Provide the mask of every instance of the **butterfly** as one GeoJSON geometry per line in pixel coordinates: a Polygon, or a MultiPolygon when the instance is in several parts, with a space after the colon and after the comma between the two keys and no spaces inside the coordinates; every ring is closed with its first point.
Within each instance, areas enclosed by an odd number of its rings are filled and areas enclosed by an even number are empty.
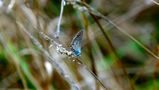
{"type": "Polygon", "coordinates": [[[82,30],[78,32],[73,39],[71,43],[71,49],[73,53],[74,56],[80,56],[81,54],[81,47],[83,34],[84,31],[82,30]]]}

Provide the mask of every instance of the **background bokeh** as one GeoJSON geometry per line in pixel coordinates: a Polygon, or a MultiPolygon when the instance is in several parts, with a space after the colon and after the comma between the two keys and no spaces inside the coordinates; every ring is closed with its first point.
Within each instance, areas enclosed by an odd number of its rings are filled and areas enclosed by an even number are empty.
{"type": "Polygon", "coordinates": [[[159,90],[159,72],[158,74],[159,60],[159,5],[157,0],[91,0],[71,0],[65,1],[60,28],[59,39],[55,38],[58,23],[61,10],[61,0],[0,0],[0,89],[11,89],[42,90],[103,90],[159,90]],[[84,30],[81,48],[81,55],[78,57],[71,57],[67,54],[71,49],[71,42],[79,30],[84,30]],[[66,50],[60,52],[61,48],[66,50]]]}

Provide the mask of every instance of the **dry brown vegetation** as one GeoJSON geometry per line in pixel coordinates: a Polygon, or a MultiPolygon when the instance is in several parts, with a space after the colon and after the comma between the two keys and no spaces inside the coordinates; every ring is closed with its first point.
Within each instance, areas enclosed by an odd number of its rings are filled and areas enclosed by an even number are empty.
{"type": "Polygon", "coordinates": [[[158,73],[159,59],[159,45],[158,47],[159,39],[159,5],[157,1],[153,0],[0,0],[0,89],[24,89],[28,90],[32,89],[43,90],[159,90],[159,77],[158,73]],[[78,56],[72,48],[72,44],[76,39],[78,37],[77,45],[82,38],[81,44],[78,45],[79,50],[81,49],[81,55],[78,56]],[[83,36],[80,34],[77,32],[83,32],[83,36]]]}

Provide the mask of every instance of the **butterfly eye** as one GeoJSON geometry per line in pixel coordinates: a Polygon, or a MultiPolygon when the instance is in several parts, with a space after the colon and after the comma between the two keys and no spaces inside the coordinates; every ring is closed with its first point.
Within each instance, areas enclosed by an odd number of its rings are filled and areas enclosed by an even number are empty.
{"type": "Polygon", "coordinates": [[[76,56],[80,56],[81,54],[81,46],[83,34],[83,30],[82,30],[78,32],[73,39],[71,43],[71,49],[74,55],[76,56]]]}

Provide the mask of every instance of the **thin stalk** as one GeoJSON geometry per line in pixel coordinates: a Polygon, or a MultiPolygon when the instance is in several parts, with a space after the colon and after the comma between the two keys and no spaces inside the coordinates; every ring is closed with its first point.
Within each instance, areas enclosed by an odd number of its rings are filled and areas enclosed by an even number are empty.
{"type": "MultiPolygon", "coordinates": [[[[57,39],[56,40],[51,38],[44,33],[40,31],[39,30],[39,34],[41,34],[42,38],[48,41],[56,46],[57,46],[61,45],[59,44],[60,40],[59,42],[57,39]],[[57,40],[58,42],[56,42],[57,40]]],[[[93,76],[102,86],[102,87],[106,89],[106,87],[104,85],[98,78],[91,70],[87,69],[89,73],[90,72],[93,76]]],[[[38,43],[35,45],[39,45],[39,44],[36,39],[31,35],[30,34],[30,33],[25,30],[25,32],[29,34],[29,36],[35,39],[36,41],[33,43],[38,43]]],[[[78,64],[82,64],[87,67],[86,64],[84,64],[80,59],[80,63],[79,61],[78,64]]],[[[38,31],[35,27],[34,30],[38,31]]],[[[43,47],[41,46],[41,44],[39,48],[43,47]]],[[[48,57],[50,57],[49,55],[48,57]]],[[[108,89],[107,88],[107,90],[108,90],[108,89]]]]}
{"type": "MultiPolygon", "coordinates": [[[[88,40],[87,42],[93,43],[91,41],[91,40],[88,35],[89,35],[88,32],[88,28],[89,30],[88,25],[88,20],[84,13],[81,13],[82,20],[84,24],[84,27],[86,32],[86,36],[88,40]]],[[[94,60],[92,55],[90,52],[89,57],[90,55],[91,64],[91,68],[93,73],[98,77],[98,73],[97,73],[95,60],[94,60]]],[[[90,51],[91,52],[92,52],[91,45],[93,44],[88,44],[88,48],[90,51]]],[[[96,90],[99,90],[99,85],[96,80],[96,90]]],[[[83,0],[83,1],[84,1],[85,0],[83,0]]]]}
{"type": "MultiPolygon", "coordinates": [[[[143,44],[139,41],[136,39],[131,35],[118,26],[113,22],[107,18],[107,17],[103,15],[99,12],[95,10],[95,9],[91,7],[87,4],[84,2],[78,1],[77,0],[75,4],[71,4],[74,5],[76,5],[87,8],[85,10],[85,11],[94,15],[95,16],[97,16],[101,18],[107,22],[107,24],[108,24],[115,28],[128,37],[137,44],[141,47],[149,54],[156,59],[159,60],[159,57],[156,55],[143,44]]],[[[71,2],[69,1],[65,0],[68,2],[71,2]]]]}
{"type": "MultiPolygon", "coordinates": [[[[106,31],[105,33],[105,31],[100,23],[96,17],[95,15],[94,17],[94,15],[90,13],[90,14],[93,18],[98,26],[102,32],[107,41],[110,48],[110,52],[111,50],[112,52],[118,61],[120,69],[121,67],[122,69],[122,70],[126,77],[127,75],[128,75],[120,60],[120,57],[119,57],[113,44],[111,41],[111,40],[108,35],[106,31]]],[[[117,75],[113,72],[115,75],[117,82],[118,80],[118,79],[117,75]]],[[[127,80],[130,81],[128,77],[127,78],[127,80]]],[[[131,84],[130,83],[131,88],[133,88],[131,84]]]]}
{"type": "Polygon", "coordinates": [[[65,2],[66,1],[62,0],[61,3],[61,7],[60,14],[57,26],[57,28],[55,36],[57,38],[59,38],[60,31],[60,27],[62,18],[64,8],[65,2]]]}
{"type": "MultiPolygon", "coordinates": [[[[62,45],[58,42],[61,42],[57,39],[53,39],[51,38],[41,31],[38,31],[36,28],[33,27],[36,32],[37,30],[38,32],[42,37],[42,38],[50,42],[50,43],[55,45],[56,46],[62,45]]],[[[88,70],[93,76],[102,86],[102,87],[106,89],[106,87],[104,85],[98,78],[91,70],[88,70]]],[[[28,30],[25,30],[25,32],[29,34],[29,35],[32,39],[33,37],[35,41],[36,40],[34,43],[38,43],[36,45],[40,45],[39,44],[37,41],[32,35],[31,36],[29,32],[26,31],[28,30]]],[[[85,63],[84,65],[84,63],[80,61],[79,63],[78,61],[78,64],[82,64],[87,67],[85,63]]],[[[39,48],[43,47],[41,46],[41,44],[39,48]]],[[[50,57],[49,55],[48,57],[50,57]]],[[[43,49],[42,48],[42,50],[43,50],[43,49]]],[[[61,51],[61,53],[62,53],[62,52],[61,51]]]]}
{"type": "Polygon", "coordinates": [[[156,0],[151,0],[154,4],[159,5],[159,2],[155,1],[156,0]]]}
{"type": "Polygon", "coordinates": [[[107,40],[112,52],[113,52],[116,57],[116,59],[117,57],[119,61],[120,59],[115,49],[115,48],[112,43],[107,33],[107,31],[106,33],[102,26],[97,19],[95,15],[94,17],[94,15],[90,13],[90,15],[91,15],[98,26],[106,39],[107,40]]]}
{"type": "Polygon", "coordinates": [[[108,90],[110,89],[106,87],[103,83],[96,75],[96,74],[93,73],[87,66],[83,61],[78,58],[75,59],[78,61],[74,61],[79,65],[80,65],[84,68],[94,77],[96,81],[98,81],[101,86],[106,90],[108,90]]]}
{"type": "Polygon", "coordinates": [[[98,77],[95,73],[94,73],[87,67],[85,67],[88,72],[91,73],[91,74],[101,85],[104,89],[108,90],[110,89],[106,87],[103,83],[98,77]]]}
{"type": "Polygon", "coordinates": [[[73,79],[68,76],[63,69],[58,63],[59,62],[56,62],[54,58],[50,56],[50,55],[43,47],[37,39],[32,35],[30,35],[32,34],[28,32],[21,23],[17,22],[16,22],[20,28],[22,28],[23,31],[32,39],[34,44],[41,50],[48,59],[47,59],[52,65],[53,66],[57,69],[62,76],[69,82],[72,87],[72,89],[77,90],[79,90],[79,88],[73,79]]]}

